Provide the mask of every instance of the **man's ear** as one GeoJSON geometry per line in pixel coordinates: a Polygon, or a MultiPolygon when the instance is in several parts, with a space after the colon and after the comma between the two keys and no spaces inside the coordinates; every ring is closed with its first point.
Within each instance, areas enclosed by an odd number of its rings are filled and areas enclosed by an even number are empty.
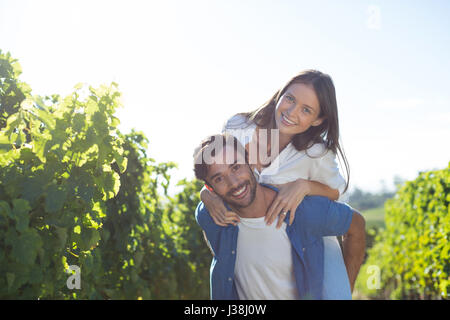
{"type": "Polygon", "coordinates": [[[313,121],[311,125],[313,126],[317,126],[321,125],[324,119],[323,118],[319,118],[317,119],[314,121],[313,121]]]}

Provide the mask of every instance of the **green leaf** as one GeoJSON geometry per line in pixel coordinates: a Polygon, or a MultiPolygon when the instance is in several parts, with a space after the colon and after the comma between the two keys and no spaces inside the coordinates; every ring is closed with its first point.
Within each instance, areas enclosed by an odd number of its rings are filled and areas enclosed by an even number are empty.
{"type": "Polygon", "coordinates": [[[86,104],[85,111],[86,114],[89,115],[93,115],[99,108],[98,109],[98,104],[96,100],[96,98],[91,95],[88,100],[86,104]]]}
{"type": "Polygon", "coordinates": [[[11,217],[11,209],[9,205],[6,201],[0,200],[0,216],[3,216],[4,218],[9,217],[11,217]]]}
{"type": "Polygon", "coordinates": [[[80,113],[77,113],[73,118],[73,128],[74,132],[78,133],[82,131],[85,125],[85,115],[80,113]]]}
{"type": "Polygon", "coordinates": [[[13,273],[7,273],[6,276],[7,280],[8,290],[11,289],[12,286],[14,282],[15,276],[15,274],[13,273]]]}
{"type": "Polygon", "coordinates": [[[78,187],[78,191],[77,193],[86,203],[90,203],[92,200],[94,193],[94,187],[86,185],[81,185],[78,187]]]}
{"type": "Polygon", "coordinates": [[[46,106],[43,105],[38,108],[33,109],[33,113],[38,120],[45,124],[45,125],[49,130],[54,129],[55,125],[55,119],[53,115],[51,113],[46,106]]]}
{"type": "Polygon", "coordinates": [[[38,197],[42,195],[43,191],[43,188],[46,184],[43,178],[41,177],[30,177],[22,182],[21,187],[23,191],[23,198],[27,200],[31,203],[35,203],[34,202],[38,197]]]}
{"type": "Polygon", "coordinates": [[[18,262],[27,265],[33,265],[35,261],[37,255],[37,251],[42,245],[42,241],[36,230],[28,228],[17,237],[17,241],[12,242],[12,251],[11,256],[18,262]]]}
{"type": "Polygon", "coordinates": [[[35,156],[34,154],[30,148],[22,148],[20,152],[21,158],[23,160],[27,162],[33,162],[35,158],[35,156]]]}
{"type": "Polygon", "coordinates": [[[57,227],[59,226],[54,226],[58,241],[57,242],[57,246],[62,249],[63,249],[66,243],[68,235],[67,228],[57,227]]]}
{"type": "Polygon", "coordinates": [[[4,135],[3,132],[0,132],[0,149],[3,151],[7,151],[12,149],[12,145],[8,136],[4,135]]]}
{"type": "Polygon", "coordinates": [[[67,195],[67,191],[64,187],[55,185],[51,185],[48,189],[45,204],[45,210],[50,213],[52,213],[56,212],[62,208],[66,199],[67,195]]]}
{"type": "Polygon", "coordinates": [[[7,121],[7,126],[5,126],[9,129],[4,133],[7,134],[11,134],[13,130],[19,126],[22,121],[22,119],[19,113],[15,113],[11,115],[10,115],[7,121]]]}
{"type": "Polygon", "coordinates": [[[29,212],[31,208],[28,201],[23,199],[14,199],[13,202],[12,218],[16,221],[16,227],[17,231],[22,232],[28,229],[29,221],[29,212]]]}
{"type": "Polygon", "coordinates": [[[92,250],[95,246],[96,247],[101,238],[100,235],[99,231],[93,228],[89,228],[85,230],[87,234],[87,239],[88,239],[86,243],[88,249],[92,250]]]}
{"type": "Polygon", "coordinates": [[[32,284],[38,284],[42,283],[43,278],[45,271],[45,269],[35,267],[30,270],[29,278],[29,282],[32,284]]]}
{"type": "Polygon", "coordinates": [[[85,147],[86,151],[87,150],[93,145],[96,143],[96,134],[93,126],[89,126],[89,128],[87,129],[85,141],[84,142],[86,146],[85,147]]]}
{"type": "Polygon", "coordinates": [[[111,199],[115,197],[119,191],[120,187],[120,176],[115,172],[107,172],[103,174],[105,175],[104,179],[104,185],[103,183],[104,191],[104,196],[103,200],[111,199]]]}
{"type": "Polygon", "coordinates": [[[118,166],[121,174],[124,173],[127,167],[128,159],[120,154],[117,150],[114,149],[113,151],[114,159],[115,159],[118,166]]]}
{"type": "Polygon", "coordinates": [[[46,163],[46,159],[47,145],[48,140],[39,136],[40,137],[36,137],[33,143],[33,150],[42,163],[46,163]]]}

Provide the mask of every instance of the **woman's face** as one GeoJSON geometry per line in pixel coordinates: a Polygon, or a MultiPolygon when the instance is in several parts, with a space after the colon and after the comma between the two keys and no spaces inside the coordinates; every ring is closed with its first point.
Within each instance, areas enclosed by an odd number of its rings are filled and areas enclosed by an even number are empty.
{"type": "Polygon", "coordinates": [[[300,83],[294,83],[289,86],[285,92],[280,98],[276,107],[275,114],[275,119],[277,127],[283,134],[293,135],[304,132],[312,126],[317,126],[322,123],[323,119],[319,118],[320,110],[320,105],[315,91],[311,85],[300,83]]]}

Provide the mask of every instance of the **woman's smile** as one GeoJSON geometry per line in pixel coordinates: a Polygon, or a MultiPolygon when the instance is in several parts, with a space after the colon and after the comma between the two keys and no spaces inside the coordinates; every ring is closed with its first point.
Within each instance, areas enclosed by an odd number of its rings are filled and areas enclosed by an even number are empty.
{"type": "Polygon", "coordinates": [[[283,113],[281,115],[281,123],[286,126],[292,126],[297,124],[291,120],[283,113]]]}

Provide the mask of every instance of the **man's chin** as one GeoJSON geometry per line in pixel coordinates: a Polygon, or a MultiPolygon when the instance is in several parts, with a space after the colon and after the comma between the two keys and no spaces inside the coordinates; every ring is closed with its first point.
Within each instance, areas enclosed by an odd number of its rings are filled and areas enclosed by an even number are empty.
{"type": "Polygon", "coordinates": [[[238,200],[231,196],[226,198],[225,201],[230,205],[240,208],[245,208],[251,205],[253,201],[251,192],[243,199],[238,200]]]}
{"type": "Polygon", "coordinates": [[[250,195],[248,195],[243,199],[235,199],[235,198],[231,196],[226,198],[225,200],[228,204],[238,208],[245,208],[249,206],[252,203],[250,195]]]}

